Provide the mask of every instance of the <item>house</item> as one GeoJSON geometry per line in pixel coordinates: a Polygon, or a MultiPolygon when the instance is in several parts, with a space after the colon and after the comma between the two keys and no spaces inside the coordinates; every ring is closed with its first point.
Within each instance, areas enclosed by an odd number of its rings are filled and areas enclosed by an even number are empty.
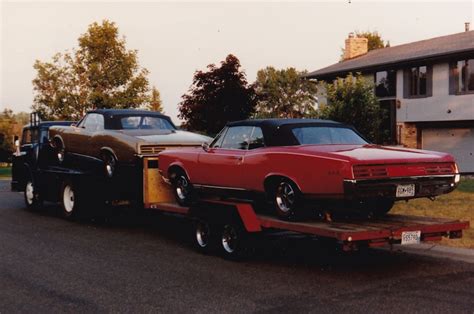
{"type": "Polygon", "coordinates": [[[465,32],[410,43],[396,46],[367,51],[367,38],[356,38],[352,33],[345,41],[345,52],[343,61],[309,73],[308,78],[326,82],[333,82],[336,78],[359,72],[368,79],[373,80],[376,94],[382,107],[386,108],[389,113],[384,122],[384,127],[389,130],[391,144],[423,149],[448,152],[454,155],[462,172],[474,172],[474,31],[469,31],[469,23],[466,23],[465,32]]]}

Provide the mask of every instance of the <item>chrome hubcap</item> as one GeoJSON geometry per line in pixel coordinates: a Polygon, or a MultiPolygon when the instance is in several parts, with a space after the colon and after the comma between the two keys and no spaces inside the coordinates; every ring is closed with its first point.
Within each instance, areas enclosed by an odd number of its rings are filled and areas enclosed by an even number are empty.
{"type": "Polygon", "coordinates": [[[186,178],[187,177],[181,176],[177,178],[176,189],[176,193],[180,200],[185,200],[188,194],[188,188],[189,184],[186,178]]]}
{"type": "Polygon", "coordinates": [[[286,182],[282,182],[278,187],[276,195],[276,203],[279,209],[285,213],[291,210],[295,202],[295,192],[293,188],[290,184],[286,182]]]}
{"type": "Polygon", "coordinates": [[[64,160],[64,153],[62,150],[58,152],[57,155],[58,161],[61,162],[64,160]]]}
{"type": "Polygon", "coordinates": [[[28,204],[28,205],[32,205],[34,200],[34,190],[33,183],[31,182],[27,182],[25,189],[26,200],[28,204]]]}
{"type": "Polygon", "coordinates": [[[208,225],[204,223],[198,223],[197,227],[196,228],[196,238],[198,245],[202,248],[204,248],[208,246],[209,240],[210,231],[208,225]]]}
{"type": "Polygon", "coordinates": [[[109,178],[113,176],[115,168],[115,161],[113,157],[109,156],[108,156],[105,162],[105,168],[106,174],[109,178]]]}
{"type": "Polygon", "coordinates": [[[236,250],[238,242],[238,236],[237,232],[233,226],[227,225],[224,228],[222,235],[222,245],[224,249],[227,253],[232,253],[236,250]]]}
{"type": "Polygon", "coordinates": [[[63,202],[64,208],[67,213],[71,213],[74,209],[74,192],[71,186],[67,185],[64,189],[63,194],[63,202]]]}

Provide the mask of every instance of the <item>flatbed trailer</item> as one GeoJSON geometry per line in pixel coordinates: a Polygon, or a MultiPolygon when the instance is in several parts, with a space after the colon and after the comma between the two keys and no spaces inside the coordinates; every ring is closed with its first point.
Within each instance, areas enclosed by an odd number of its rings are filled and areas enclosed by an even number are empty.
{"type": "Polygon", "coordinates": [[[444,237],[452,239],[461,238],[463,230],[469,228],[469,222],[451,219],[389,214],[383,217],[374,219],[348,218],[335,221],[310,220],[300,221],[285,221],[269,215],[257,213],[251,203],[216,200],[204,200],[191,207],[184,207],[171,203],[162,203],[154,204],[149,209],[186,216],[194,220],[195,247],[206,252],[212,245],[225,257],[231,258],[238,257],[246,250],[248,236],[259,234],[263,232],[282,231],[296,233],[331,241],[345,251],[353,251],[361,248],[372,247],[390,246],[394,244],[414,244],[427,241],[439,241],[444,237]]]}
{"type": "Polygon", "coordinates": [[[132,176],[128,174],[118,176],[112,179],[103,177],[100,172],[94,170],[72,169],[55,165],[27,162],[20,159],[19,166],[24,165],[24,171],[20,172],[19,183],[11,186],[24,192],[26,205],[32,209],[41,206],[43,200],[62,203],[62,216],[69,219],[75,217],[85,211],[98,211],[105,203],[111,205],[127,201],[135,207],[180,215],[194,221],[194,243],[196,248],[201,251],[217,250],[225,257],[232,259],[239,257],[246,251],[252,237],[265,232],[280,231],[296,233],[331,241],[345,251],[356,250],[362,247],[375,247],[400,243],[405,244],[419,243],[423,241],[439,241],[442,237],[461,238],[463,230],[469,228],[469,222],[439,218],[408,216],[390,214],[380,218],[367,219],[354,217],[325,221],[318,219],[311,219],[303,221],[284,221],[255,209],[252,203],[232,200],[210,199],[202,200],[190,207],[183,207],[176,204],[171,188],[163,180],[158,170],[158,156],[145,156],[139,158],[132,176]]]}

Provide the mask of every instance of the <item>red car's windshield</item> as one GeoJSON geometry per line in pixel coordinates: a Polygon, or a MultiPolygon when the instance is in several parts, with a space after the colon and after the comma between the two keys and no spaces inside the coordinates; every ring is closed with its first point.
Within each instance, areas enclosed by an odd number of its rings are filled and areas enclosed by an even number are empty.
{"type": "Polygon", "coordinates": [[[369,144],[365,140],[350,128],[318,126],[306,126],[304,127],[296,127],[292,129],[293,134],[296,138],[300,145],[323,144],[347,144],[362,145],[369,144]]]}

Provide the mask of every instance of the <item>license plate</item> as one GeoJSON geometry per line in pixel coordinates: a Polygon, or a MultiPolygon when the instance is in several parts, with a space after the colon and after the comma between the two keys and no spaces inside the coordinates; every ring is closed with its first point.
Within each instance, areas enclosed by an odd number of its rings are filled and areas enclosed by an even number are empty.
{"type": "Polygon", "coordinates": [[[413,184],[410,184],[406,185],[397,185],[396,193],[396,197],[411,197],[415,195],[415,185],[413,184]]]}
{"type": "Polygon", "coordinates": [[[405,231],[407,232],[402,232],[401,240],[401,244],[403,245],[414,244],[418,244],[420,243],[421,235],[421,231],[405,231]]]}

